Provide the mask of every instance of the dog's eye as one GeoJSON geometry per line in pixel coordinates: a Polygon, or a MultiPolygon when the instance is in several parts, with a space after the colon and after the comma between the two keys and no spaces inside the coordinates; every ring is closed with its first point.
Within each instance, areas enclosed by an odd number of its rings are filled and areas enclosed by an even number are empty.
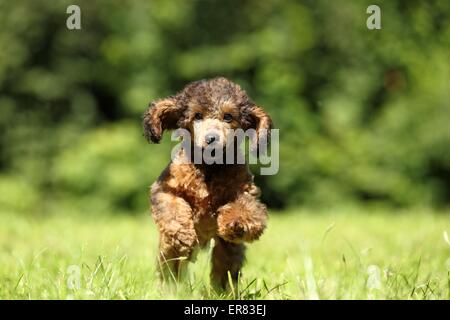
{"type": "Polygon", "coordinates": [[[201,113],[200,112],[196,112],[198,113],[195,113],[194,118],[197,120],[201,120],[203,117],[201,113]]]}
{"type": "Polygon", "coordinates": [[[232,115],[228,113],[226,113],[225,115],[224,113],[224,118],[223,118],[225,122],[231,122],[233,119],[232,115]]]}

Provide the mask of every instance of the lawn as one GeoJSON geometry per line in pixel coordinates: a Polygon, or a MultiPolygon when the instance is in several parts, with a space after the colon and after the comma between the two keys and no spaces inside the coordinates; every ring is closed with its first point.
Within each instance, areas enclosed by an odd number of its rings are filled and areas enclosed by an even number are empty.
{"type": "Polygon", "coordinates": [[[238,287],[227,293],[217,294],[209,286],[208,249],[200,253],[195,264],[190,264],[188,276],[176,285],[169,286],[162,284],[155,276],[157,234],[150,217],[144,214],[132,216],[123,215],[107,216],[53,214],[45,217],[32,217],[0,213],[0,299],[214,299],[218,298],[269,299],[448,299],[450,294],[450,244],[445,239],[444,232],[450,233],[450,212],[437,213],[422,209],[398,211],[358,209],[349,209],[310,211],[306,210],[271,213],[268,230],[259,241],[249,245],[246,265],[238,287]]]}

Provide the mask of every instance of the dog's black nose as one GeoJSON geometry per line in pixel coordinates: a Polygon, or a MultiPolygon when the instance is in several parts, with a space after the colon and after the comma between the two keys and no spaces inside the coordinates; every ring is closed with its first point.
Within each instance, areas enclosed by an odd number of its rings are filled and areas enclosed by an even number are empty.
{"type": "Polygon", "coordinates": [[[218,135],[216,134],[207,134],[205,137],[205,141],[208,145],[214,142],[214,141],[218,141],[219,139],[218,135]]]}

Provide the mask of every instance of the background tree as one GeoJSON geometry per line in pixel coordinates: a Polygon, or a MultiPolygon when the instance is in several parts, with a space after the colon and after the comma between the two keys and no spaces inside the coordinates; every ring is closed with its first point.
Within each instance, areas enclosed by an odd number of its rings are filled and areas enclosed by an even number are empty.
{"type": "Polygon", "coordinates": [[[33,213],[65,208],[92,213],[103,211],[137,212],[147,210],[146,190],[169,160],[171,144],[166,140],[162,145],[149,147],[142,138],[140,117],[150,100],[176,92],[190,81],[223,75],[241,84],[255,100],[271,113],[281,138],[280,173],[274,176],[257,176],[265,201],[272,207],[307,205],[329,205],[342,202],[381,203],[397,206],[425,205],[448,206],[450,198],[450,98],[449,75],[450,3],[446,1],[378,1],[382,11],[382,30],[368,30],[366,25],[368,1],[212,1],[78,1],[82,15],[82,30],[68,30],[65,24],[68,1],[13,1],[0,1],[0,170],[0,206],[9,210],[33,213]]]}

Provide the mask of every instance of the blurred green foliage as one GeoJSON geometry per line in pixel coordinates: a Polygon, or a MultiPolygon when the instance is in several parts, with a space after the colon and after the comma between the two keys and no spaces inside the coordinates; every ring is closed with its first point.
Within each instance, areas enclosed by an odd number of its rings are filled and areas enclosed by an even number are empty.
{"type": "Polygon", "coordinates": [[[74,1],[14,0],[0,0],[0,209],[11,211],[36,212],[69,207],[89,213],[100,211],[143,211],[147,206],[147,188],[169,161],[171,145],[168,135],[160,146],[148,146],[142,136],[140,117],[149,101],[175,92],[191,81],[223,75],[242,85],[254,99],[271,114],[280,133],[280,172],[274,176],[260,176],[256,178],[263,191],[263,200],[273,207],[304,205],[330,205],[347,201],[387,203],[396,206],[425,205],[448,205],[450,198],[450,87],[449,83],[450,1],[378,1],[382,15],[382,30],[368,30],[366,8],[372,1],[208,1],[204,0],[190,1],[75,1],[81,8],[82,30],[69,31],[66,27],[66,7],[74,1]]]}

